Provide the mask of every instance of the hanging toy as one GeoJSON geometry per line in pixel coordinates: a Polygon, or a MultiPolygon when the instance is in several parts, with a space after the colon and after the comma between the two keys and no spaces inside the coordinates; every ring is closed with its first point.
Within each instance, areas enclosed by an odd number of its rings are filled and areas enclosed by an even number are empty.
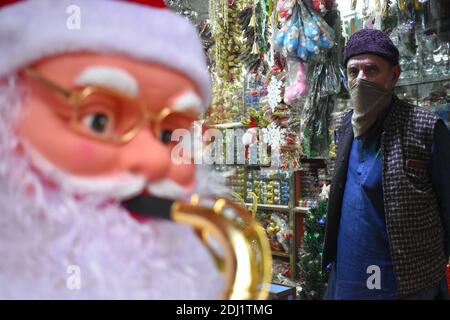
{"type": "Polygon", "coordinates": [[[302,45],[300,45],[298,46],[297,51],[297,56],[301,58],[304,61],[308,60],[309,57],[311,57],[311,52],[308,51],[306,47],[306,43],[302,45]]]}
{"type": "MultiPolygon", "coordinates": [[[[288,6],[292,11],[289,18],[283,22],[281,29],[275,38],[275,42],[277,47],[285,57],[292,56],[299,58],[303,61],[307,61],[311,58],[320,54],[322,50],[331,49],[334,45],[334,31],[317,12],[311,9],[301,1],[294,1],[292,7],[288,6]]],[[[320,0],[317,4],[322,3],[323,7],[327,10],[332,7],[334,1],[320,0]]],[[[286,9],[287,1],[280,1],[278,10],[286,9]]]]}
{"type": "Polygon", "coordinates": [[[267,227],[267,229],[266,229],[269,234],[275,234],[279,232],[280,231],[280,227],[274,222],[270,222],[270,223],[267,227]]]}
{"type": "Polygon", "coordinates": [[[320,32],[321,30],[319,26],[312,16],[308,21],[306,21],[304,28],[305,32],[306,40],[305,44],[306,48],[311,54],[315,55],[319,54],[320,50],[320,32]]]}
{"type": "Polygon", "coordinates": [[[288,25],[285,24],[278,33],[275,40],[276,45],[280,48],[283,48],[285,40],[285,39],[287,36],[289,30],[288,25]]]}
{"type": "Polygon", "coordinates": [[[319,13],[324,14],[327,12],[326,1],[327,0],[313,0],[313,7],[315,11],[319,13]]]}
{"type": "Polygon", "coordinates": [[[302,28],[302,24],[300,24],[300,29],[299,46],[298,44],[296,55],[301,59],[304,61],[306,61],[311,57],[311,53],[306,49],[306,39],[304,29],[302,28]]]}
{"type": "Polygon", "coordinates": [[[308,86],[306,76],[305,67],[303,63],[300,63],[300,64],[294,83],[285,89],[285,93],[284,98],[285,103],[290,104],[297,100],[298,99],[307,95],[308,93],[308,86]]]}
{"type": "Polygon", "coordinates": [[[277,9],[282,22],[281,30],[278,33],[275,39],[276,46],[280,49],[284,56],[286,56],[289,54],[294,54],[298,46],[299,38],[299,21],[297,13],[297,0],[280,0],[277,5],[277,9]]]}
{"type": "Polygon", "coordinates": [[[313,11],[309,11],[307,7],[301,4],[303,15],[305,33],[306,39],[306,48],[310,53],[312,55],[316,55],[320,53],[320,49],[329,49],[334,46],[334,31],[325,21],[321,16],[313,11]]]}
{"type": "Polygon", "coordinates": [[[299,40],[299,25],[298,21],[294,23],[293,23],[289,30],[289,32],[286,37],[284,46],[287,50],[288,53],[295,53],[298,46],[299,40]]]}
{"type": "Polygon", "coordinates": [[[334,44],[333,43],[329,38],[323,35],[321,35],[319,41],[319,47],[323,49],[328,49],[332,48],[334,44]]]}
{"type": "Polygon", "coordinates": [[[293,11],[293,8],[296,2],[296,0],[279,0],[277,4],[277,10],[281,21],[285,21],[289,19],[292,15],[293,11]]]}
{"type": "Polygon", "coordinates": [[[322,15],[324,15],[329,11],[331,10],[335,1],[333,0],[313,0],[313,8],[314,10],[322,15]]]}
{"type": "Polygon", "coordinates": [[[311,54],[318,55],[320,51],[319,45],[317,41],[313,39],[309,38],[307,38],[306,41],[306,48],[311,54]]]}
{"type": "Polygon", "coordinates": [[[304,28],[306,37],[311,39],[312,40],[316,41],[319,40],[320,34],[320,28],[317,24],[312,18],[310,21],[308,21],[304,28]]]}

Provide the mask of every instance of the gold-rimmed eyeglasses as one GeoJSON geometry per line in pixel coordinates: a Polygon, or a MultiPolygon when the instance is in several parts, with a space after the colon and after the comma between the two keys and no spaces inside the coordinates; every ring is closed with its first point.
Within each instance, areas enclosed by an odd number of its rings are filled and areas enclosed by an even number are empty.
{"type": "Polygon", "coordinates": [[[61,114],[70,116],[71,127],[77,132],[87,137],[108,142],[119,143],[125,143],[131,141],[149,122],[151,133],[165,144],[170,143],[171,133],[177,129],[189,129],[197,116],[196,112],[192,110],[184,112],[176,111],[169,107],[164,108],[156,114],[152,114],[147,103],[121,92],[97,86],[83,86],[73,90],[64,88],[46,77],[33,68],[25,68],[25,74],[54,91],[64,98],[72,108],[70,110],[61,108],[55,109],[61,114]]]}

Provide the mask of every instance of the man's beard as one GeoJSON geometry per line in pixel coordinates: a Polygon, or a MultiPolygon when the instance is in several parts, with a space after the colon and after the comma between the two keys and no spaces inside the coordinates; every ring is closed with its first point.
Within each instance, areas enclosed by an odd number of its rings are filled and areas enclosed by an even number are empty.
{"type": "MultiPolygon", "coordinates": [[[[31,166],[28,158],[14,152],[21,143],[14,131],[18,118],[21,92],[10,84],[0,84],[0,292],[0,298],[5,299],[209,299],[218,298],[222,287],[222,279],[206,249],[189,227],[168,222],[154,221],[147,223],[141,223],[134,219],[116,201],[108,201],[104,194],[86,194],[81,196],[51,186],[31,166]],[[74,280],[78,275],[80,282],[74,280]]],[[[142,191],[136,180],[130,179],[129,194],[142,191]]],[[[107,190],[112,195],[115,188],[107,190]]],[[[144,180],[142,187],[147,187],[144,180]]]]}

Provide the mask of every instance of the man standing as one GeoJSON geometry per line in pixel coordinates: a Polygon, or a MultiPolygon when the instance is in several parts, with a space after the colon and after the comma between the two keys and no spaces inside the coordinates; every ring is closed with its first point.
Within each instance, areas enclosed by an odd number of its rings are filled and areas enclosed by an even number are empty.
{"type": "Polygon", "coordinates": [[[429,111],[406,103],[395,96],[393,90],[401,71],[398,63],[399,53],[387,35],[378,30],[364,29],[351,36],[344,50],[344,57],[353,108],[342,115],[336,127],[336,141],[338,149],[329,202],[323,259],[323,267],[333,267],[324,299],[431,299],[448,298],[445,268],[449,255],[450,195],[450,136],[445,124],[429,111]]]}

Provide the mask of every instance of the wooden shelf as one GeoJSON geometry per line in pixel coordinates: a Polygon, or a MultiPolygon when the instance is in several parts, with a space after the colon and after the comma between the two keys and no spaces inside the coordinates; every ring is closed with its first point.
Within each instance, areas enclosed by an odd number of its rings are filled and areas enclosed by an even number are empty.
{"type": "MultiPolygon", "coordinates": [[[[289,211],[290,207],[286,205],[282,205],[264,204],[259,204],[256,206],[260,209],[270,209],[282,211],[289,211]]],[[[245,205],[250,207],[254,205],[250,203],[244,203],[247,204],[245,205]]]]}
{"type": "MultiPolygon", "coordinates": [[[[300,199],[301,192],[300,191],[301,185],[300,187],[301,170],[296,170],[289,174],[289,177],[285,178],[289,179],[290,193],[290,201],[288,205],[259,203],[256,208],[260,211],[265,210],[269,213],[274,212],[283,212],[287,217],[288,228],[292,233],[292,238],[289,239],[288,248],[288,253],[283,250],[276,251],[272,251],[272,257],[289,264],[291,272],[290,280],[296,281],[299,272],[298,259],[298,251],[300,247],[304,229],[304,218],[309,209],[309,208],[296,205],[300,199]]],[[[303,160],[309,164],[308,165],[325,163],[324,158],[317,158],[315,159],[303,160]]],[[[245,207],[250,210],[253,206],[253,203],[245,203],[245,207]]],[[[245,166],[246,173],[253,169],[245,166]]]]}
{"type": "MultiPolygon", "coordinates": [[[[263,204],[259,204],[256,206],[260,209],[270,209],[282,211],[289,211],[291,208],[289,206],[285,205],[281,205],[263,204]]],[[[310,208],[306,207],[294,207],[294,212],[299,212],[306,213],[308,212],[310,208]]],[[[253,205],[250,203],[245,203],[246,206],[250,207],[253,205]]]]}

